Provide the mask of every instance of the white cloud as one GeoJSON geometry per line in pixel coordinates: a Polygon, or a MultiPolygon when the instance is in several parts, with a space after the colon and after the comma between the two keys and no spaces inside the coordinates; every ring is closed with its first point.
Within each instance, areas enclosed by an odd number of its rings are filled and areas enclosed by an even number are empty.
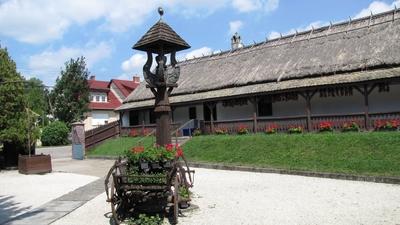
{"type": "MultiPolygon", "coordinates": [[[[297,31],[296,30],[299,32],[310,30],[313,28],[315,29],[320,27],[325,26],[329,24],[328,22],[319,21],[315,21],[305,26],[301,26],[296,29],[294,29],[294,28],[282,33],[283,36],[291,34],[293,34],[297,31]]],[[[279,32],[275,31],[271,31],[268,36],[267,38],[270,40],[273,39],[280,37],[281,34],[279,32]]]]}
{"type": "Polygon", "coordinates": [[[237,32],[239,32],[239,30],[243,27],[244,23],[242,21],[238,20],[234,21],[229,22],[229,34],[231,34],[231,35],[237,32]]]}
{"type": "Polygon", "coordinates": [[[112,51],[112,46],[110,43],[102,42],[94,46],[91,42],[82,48],[76,48],[62,47],[57,50],[45,50],[44,52],[34,55],[30,56],[28,64],[29,72],[28,76],[34,76],[39,78],[47,84],[53,84],[55,80],[64,66],[65,62],[72,58],[77,58],[83,55],[86,59],[87,67],[90,69],[97,63],[106,58],[110,56],[112,51]]]}
{"type": "Polygon", "coordinates": [[[102,29],[113,32],[124,32],[131,28],[142,24],[145,19],[151,15],[156,13],[156,8],[161,5],[165,7],[167,12],[178,13],[189,17],[195,15],[206,16],[215,12],[232,4],[234,8],[241,12],[248,12],[265,8],[266,11],[276,10],[279,0],[171,0],[167,1],[157,0],[146,1],[118,0],[111,1],[109,0],[37,0],[33,1],[23,0],[0,0],[0,34],[13,38],[21,42],[36,44],[44,43],[61,38],[68,31],[70,27],[76,25],[83,26],[93,21],[99,22],[102,29]]]}
{"type": "Polygon", "coordinates": [[[233,0],[232,3],[233,8],[237,9],[240,12],[250,12],[259,10],[263,10],[266,12],[270,12],[274,11],[278,8],[279,4],[279,0],[233,0]]]}
{"type": "Polygon", "coordinates": [[[139,54],[135,54],[131,57],[123,62],[122,61],[121,68],[123,70],[125,74],[126,73],[132,74],[133,73],[139,74],[139,71],[141,71],[147,59],[147,57],[145,54],[137,53],[139,54]]]}
{"type": "Polygon", "coordinates": [[[363,9],[358,13],[355,16],[355,18],[366,17],[364,16],[369,16],[371,12],[374,14],[375,14],[387,11],[394,9],[395,6],[400,7],[400,0],[396,0],[398,1],[395,1],[390,4],[388,4],[382,1],[375,1],[371,3],[368,7],[363,9]]]}

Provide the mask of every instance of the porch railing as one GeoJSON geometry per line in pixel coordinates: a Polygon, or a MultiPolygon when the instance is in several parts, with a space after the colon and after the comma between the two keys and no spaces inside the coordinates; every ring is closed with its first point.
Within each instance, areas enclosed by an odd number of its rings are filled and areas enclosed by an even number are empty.
{"type": "Polygon", "coordinates": [[[235,120],[205,121],[203,132],[207,134],[212,133],[211,128],[211,123],[213,123],[214,131],[218,129],[223,129],[230,133],[237,133],[240,127],[245,126],[249,132],[254,132],[254,127],[256,127],[257,132],[264,132],[269,126],[275,126],[278,132],[287,132],[292,127],[301,127],[306,131],[318,131],[321,122],[331,122],[333,130],[341,131],[345,122],[356,122],[361,130],[373,130],[377,121],[396,120],[400,120],[400,112],[396,112],[374,113],[369,113],[368,117],[367,119],[365,113],[337,114],[331,114],[311,115],[311,128],[307,127],[307,115],[279,117],[263,117],[240,119],[235,120]]]}

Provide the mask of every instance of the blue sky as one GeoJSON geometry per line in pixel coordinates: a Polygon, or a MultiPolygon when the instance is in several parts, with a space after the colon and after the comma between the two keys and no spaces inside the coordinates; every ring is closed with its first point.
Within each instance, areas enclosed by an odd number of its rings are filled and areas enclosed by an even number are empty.
{"type": "Polygon", "coordinates": [[[84,55],[86,57],[90,73],[100,80],[109,80],[113,78],[129,79],[135,74],[141,75],[141,69],[145,60],[144,54],[130,49],[139,39],[159,18],[156,8],[161,5],[165,11],[164,20],[193,47],[179,54],[180,59],[196,56],[230,48],[230,37],[236,30],[240,34],[245,45],[277,37],[280,33],[285,34],[329,24],[329,21],[336,22],[367,15],[393,9],[395,5],[400,9],[400,0],[384,0],[380,1],[360,0],[220,0],[97,0],[0,0],[0,45],[7,48],[12,57],[16,61],[18,70],[26,77],[37,77],[52,86],[66,60],[84,55]]]}

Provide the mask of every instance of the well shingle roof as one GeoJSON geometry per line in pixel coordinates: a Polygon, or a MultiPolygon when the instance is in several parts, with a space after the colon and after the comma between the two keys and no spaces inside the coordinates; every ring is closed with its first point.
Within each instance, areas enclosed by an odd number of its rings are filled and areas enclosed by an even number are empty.
{"type": "Polygon", "coordinates": [[[160,20],[150,28],[147,32],[133,47],[133,49],[145,51],[149,50],[153,52],[157,52],[160,45],[164,45],[164,53],[167,54],[174,50],[178,51],[190,48],[190,46],[167,24],[161,20],[160,20]]]}

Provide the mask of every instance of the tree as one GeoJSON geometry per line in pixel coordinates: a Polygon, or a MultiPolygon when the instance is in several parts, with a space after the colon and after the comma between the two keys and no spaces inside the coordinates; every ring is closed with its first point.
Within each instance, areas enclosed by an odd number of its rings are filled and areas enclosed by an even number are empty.
{"type": "Polygon", "coordinates": [[[47,115],[49,110],[48,107],[48,103],[47,99],[48,97],[48,93],[42,81],[36,78],[32,78],[27,81],[25,86],[26,90],[26,97],[27,107],[35,113],[40,116],[39,119],[40,124],[44,125],[45,124],[46,116],[47,115]]]}
{"type": "Polygon", "coordinates": [[[23,141],[25,137],[26,119],[26,114],[24,98],[24,79],[17,71],[15,62],[10,57],[7,50],[0,47],[0,141],[3,142],[23,141]]]}
{"type": "Polygon", "coordinates": [[[84,113],[88,111],[89,95],[89,88],[88,84],[87,79],[90,73],[86,67],[85,58],[81,57],[76,59],[72,59],[65,63],[65,68],[61,72],[61,76],[57,78],[55,86],[51,94],[52,104],[53,109],[54,107],[54,113],[56,118],[64,122],[69,126],[70,126],[72,122],[83,119],[84,113]]]}

